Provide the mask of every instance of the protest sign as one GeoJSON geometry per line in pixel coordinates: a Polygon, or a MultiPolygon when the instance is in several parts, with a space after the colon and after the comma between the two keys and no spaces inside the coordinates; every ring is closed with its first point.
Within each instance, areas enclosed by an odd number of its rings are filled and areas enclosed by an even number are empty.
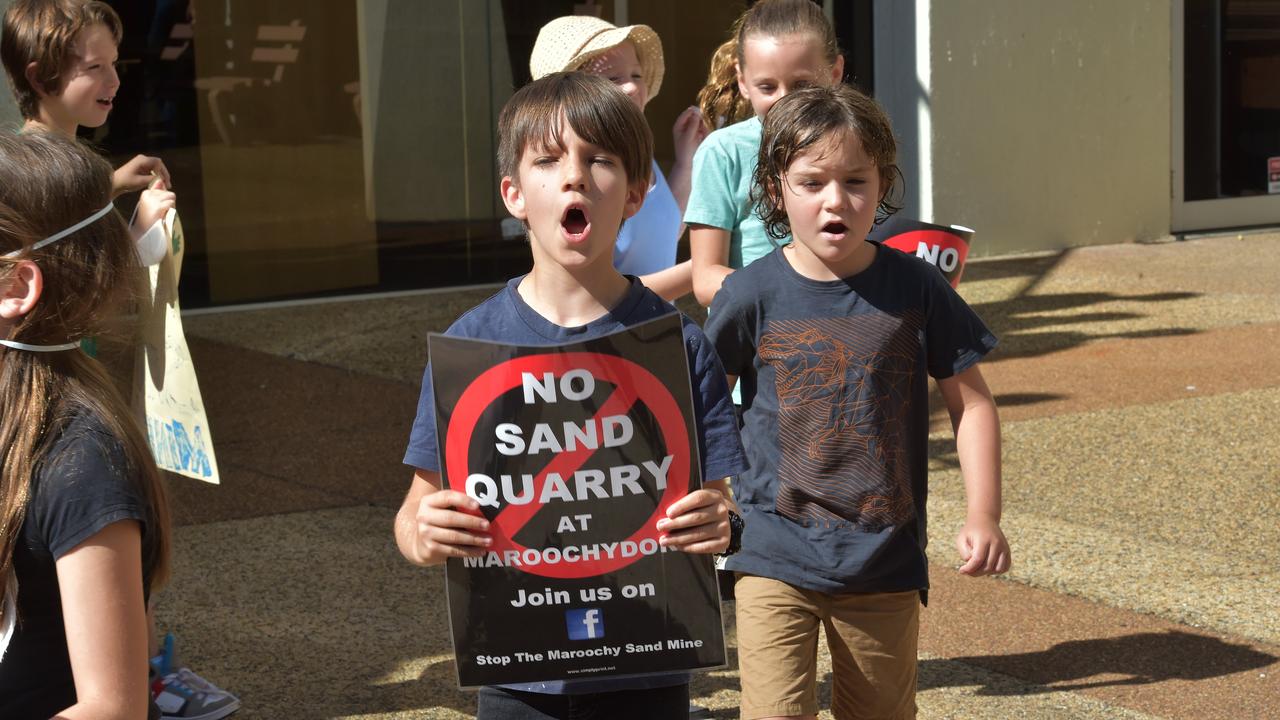
{"type": "Polygon", "coordinates": [[[687,358],[679,316],[673,314],[606,336],[568,345],[523,347],[438,335],[429,338],[443,484],[474,497],[491,523],[492,545],[481,559],[449,559],[446,570],[450,620],[460,686],[594,678],[716,667],[726,663],[718,590],[711,557],[662,549],[656,524],[671,504],[702,484],[687,358]]]}
{"type": "Polygon", "coordinates": [[[219,483],[219,475],[206,414],[182,324],[178,295],[178,286],[185,249],[185,238],[175,210],[170,210],[162,222],[171,246],[162,261],[147,268],[147,286],[140,303],[139,320],[141,339],[135,364],[134,403],[144,411],[148,441],[158,466],[162,469],[215,484],[219,483]]]}
{"type": "Polygon", "coordinates": [[[953,288],[958,286],[974,232],[972,229],[957,225],[941,226],[895,215],[872,229],[869,238],[888,246],[924,259],[939,268],[953,288]]]}

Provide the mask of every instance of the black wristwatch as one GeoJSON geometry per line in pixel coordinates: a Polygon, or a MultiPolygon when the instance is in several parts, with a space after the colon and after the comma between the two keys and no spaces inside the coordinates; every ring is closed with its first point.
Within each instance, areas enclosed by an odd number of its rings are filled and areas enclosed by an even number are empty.
{"type": "Polygon", "coordinates": [[[728,510],[728,516],[730,527],[730,534],[729,543],[725,550],[720,553],[721,557],[726,557],[735,554],[741,549],[742,543],[742,537],[745,526],[745,522],[741,516],[733,510],[728,510]]]}

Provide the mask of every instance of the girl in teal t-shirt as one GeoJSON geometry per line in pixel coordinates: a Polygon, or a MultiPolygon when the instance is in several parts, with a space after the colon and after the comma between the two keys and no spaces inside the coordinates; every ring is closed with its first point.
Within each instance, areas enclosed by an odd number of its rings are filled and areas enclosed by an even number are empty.
{"type": "Polygon", "coordinates": [[[690,229],[690,245],[693,268],[693,289],[699,302],[708,306],[726,276],[775,248],[756,214],[750,193],[760,147],[761,120],[775,102],[797,88],[813,84],[831,85],[842,81],[844,66],[832,26],[819,6],[809,0],[763,0],[752,6],[736,25],[736,34],[715,56],[707,86],[702,93],[704,121],[710,124],[722,119],[707,98],[724,97],[734,86],[755,112],[754,117],[716,130],[702,144],[694,156],[692,186],[684,220],[690,229]]]}

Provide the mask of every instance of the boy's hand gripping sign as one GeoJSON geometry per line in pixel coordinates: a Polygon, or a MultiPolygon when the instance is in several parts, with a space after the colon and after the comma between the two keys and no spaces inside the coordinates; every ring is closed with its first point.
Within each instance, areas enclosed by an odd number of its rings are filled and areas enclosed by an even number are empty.
{"type": "Polygon", "coordinates": [[[429,338],[443,484],[475,498],[491,523],[492,544],[482,558],[449,559],[446,569],[450,615],[460,686],[595,678],[723,666],[725,653],[718,592],[711,557],[662,549],[656,524],[673,502],[702,486],[687,359],[679,315],[669,315],[608,336],[570,345],[522,347],[436,335],[429,338]]]}

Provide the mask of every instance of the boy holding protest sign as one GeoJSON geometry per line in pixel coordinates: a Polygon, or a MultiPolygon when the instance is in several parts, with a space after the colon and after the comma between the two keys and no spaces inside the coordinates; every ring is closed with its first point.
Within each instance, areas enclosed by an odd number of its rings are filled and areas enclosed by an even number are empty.
{"type": "MultiPolygon", "coordinates": [[[[518,90],[499,117],[501,195],[508,210],[526,226],[534,259],[531,271],[461,317],[445,335],[527,345],[555,345],[602,337],[675,311],[633,277],[623,276],[612,267],[612,252],[619,227],[643,202],[652,166],[652,137],[642,113],[623,93],[604,78],[580,73],[555,73],[518,90]]],[[[672,504],[656,525],[663,549],[713,554],[731,549],[741,526],[727,499],[724,480],[745,468],[735,418],[719,361],[696,325],[684,318],[683,343],[687,355],[703,478],[715,478],[672,504]]],[[[428,367],[405,462],[417,470],[395,522],[398,549],[412,563],[425,566],[443,563],[447,558],[482,558],[492,543],[490,522],[480,515],[480,502],[456,489],[442,489],[432,377],[428,367]]],[[[688,673],[562,681],[480,689],[478,717],[566,717],[589,708],[595,718],[685,718],[688,712],[688,673]]]]}

